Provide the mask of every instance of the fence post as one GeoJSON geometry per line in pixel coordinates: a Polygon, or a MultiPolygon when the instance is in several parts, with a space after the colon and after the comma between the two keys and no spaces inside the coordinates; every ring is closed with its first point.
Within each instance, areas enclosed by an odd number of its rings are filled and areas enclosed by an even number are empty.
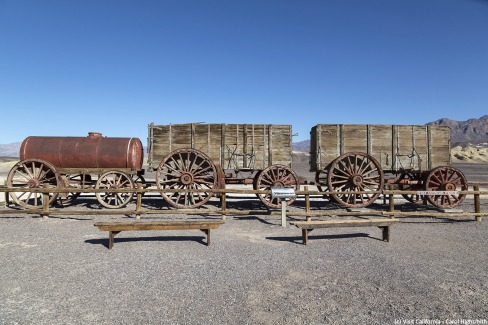
{"type": "MultiPolygon", "coordinates": [[[[479,185],[474,185],[474,187],[473,187],[475,192],[474,197],[475,213],[481,213],[481,206],[480,199],[480,195],[479,193],[480,189],[479,185]]],[[[476,216],[476,221],[480,222],[481,220],[482,222],[482,217],[480,216],[476,216]]]]}
{"type": "Polygon", "coordinates": [[[307,214],[306,216],[306,220],[307,222],[311,221],[311,216],[307,213],[310,213],[310,197],[309,190],[308,186],[305,186],[304,189],[306,193],[305,194],[305,206],[307,214]]]}
{"type": "MultiPolygon", "coordinates": [[[[49,217],[49,192],[47,191],[43,191],[42,194],[42,206],[43,206],[42,210],[42,214],[41,214],[44,220],[47,220],[49,217]]],[[[49,185],[44,183],[42,188],[45,190],[47,190],[49,185]]]]}
{"type": "MultiPolygon", "coordinates": [[[[4,207],[7,208],[10,204],[10,196],[9,191],[5,191],[4,194],[5,198],[4,199],[4,207]]],[[[4,180],[4,181],[5,188],[9,188],[7,186],[7,180],[4,180]]]]}
{"type": "MultiPolygon", "coordinates": [[[[395,207],[394,206],[394,194],[390,193],[388,197],[389,203],[389,212],[394,212],[395,207]]],[[[388,187],[389,190],[392,191],[392,187],[394,187],[390,184],[388,187]]],[[[389,218],[394,218],[394,215],[390,213],[389,218]]]]}
{"type": "Polygon", "coordinates": [[[136,200],[136,219],[139,220],[140,218],[142,202],[142,194],[143,192],[141,191],[143,186],[143,184],[139,183],[137,183],[137,190],[138,190],[136,194],[137,195],[136,200]]]}
{"type": "Polygon", "coordinates": [[[220,197],[221,207],[222,213],[221,220],[225,221],[227,219],[226,212],[226,192],[222,192],[220,197]]]}

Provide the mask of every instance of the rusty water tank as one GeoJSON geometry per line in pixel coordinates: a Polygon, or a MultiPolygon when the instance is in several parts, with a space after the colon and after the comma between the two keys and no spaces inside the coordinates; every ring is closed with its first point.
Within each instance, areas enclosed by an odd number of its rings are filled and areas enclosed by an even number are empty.
{"type": "Polygon", "coordinates": [[[141,169],[143,161],[143,147],[139,138],[127,138],[103,137],[101,133],[95,132],[90,132],[87,137],[60,137],[28,136],[22,143],[20,150],[20,159],[41,159],[49,162],[56,167],[65,168],[96,168],[115,169],[120,168],[141,169]]]}

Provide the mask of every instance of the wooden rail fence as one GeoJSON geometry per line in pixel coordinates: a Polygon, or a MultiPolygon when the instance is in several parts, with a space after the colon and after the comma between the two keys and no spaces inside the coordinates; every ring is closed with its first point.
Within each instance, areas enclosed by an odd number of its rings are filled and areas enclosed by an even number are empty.
{"type": "MultiPolygon", "coordinates": [[[[38,214],[45,218],[56,215],[134,215],[136,219],[140,219],[140,215],[155,214],[221,215],[223,220],[229,215],[281,215],[279,210],[240,210],[227,208],[227,194],[271,194],[270,190],[222,189],[203,190],[165,189],[164,192],[210,192],[220,195],[220,209],[148,209],[142,207],[142,196],[147,193],[160,193],[161,190],[154,188],[116,189],[76,189],[80,193],[102,193],[109,192],[136,193],[135,209],[106,209],[84,210],[74,210],[49,206],[49,194],[60,193],[70,193],[75,190],[71,188],[62,189],[58,188],[42,188],[22,189],[23,192],[42,193],[42,206],[31,209],[10,209],[9,192],[14,192],[19,189],[0,187],[0,192],[5,192],[5,200],[4,205],[6,209],[0,209],[0,215],[17,214],[38,214]]],[[[390,190],[386,189],[378,192],[366,192],[362,191],[348,192],[349,194],[374,193],[382,193],[384,205],[388,202],[388,211],[380,211],[368,209],[364,211],[334,211],[326,210],[312,211],[310,197],[337,194],[333,191],[311,191],[306,185],[303,190],[295,191],[297,197],[304,197],[305,209],[301,211],[288,210],[287,215],[292,216],[304,216],[308,222],[312,217],[329,215],[338,216],[384,216],[392,218],[398,216],[461,217],[474,217],[476,221],[481,221],[483,217],[488,216],[488,212],[481,212],[481,205],[482,195],[488,195],[488,190],[480,190],[480,185],[473,185],[473,190],[459,191],[459,194],[472,195],[474,202],[474,211],[470,212],[414,211],[405,212],[395,210],[395,196],[403,194],[417,194],[417,191],[390,190]]]]}

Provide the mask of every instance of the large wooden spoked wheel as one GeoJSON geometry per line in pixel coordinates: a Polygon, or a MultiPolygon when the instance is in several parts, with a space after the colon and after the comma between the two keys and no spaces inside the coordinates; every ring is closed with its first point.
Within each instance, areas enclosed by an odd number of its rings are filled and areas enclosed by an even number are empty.
{"type": "MultiPolygon", "coordinates": [[[[447,166],[440,166],[442,167],[437,167],[430,171],[425,180],[425,191],[466,191],[468,187],[467,181],[465,175],[459,170],[455,168],[447,166]]],[[[439,208],[452,208],[460,204],[464,199],[466,195],[455,193],[454,194],[436,195],[427,195],[428,201],[433,205],[439,208]]]]}
{"type": "Polygon", "coordinates": [[[380,193],[374,193],[383,190],[384,182],[383,172],[380,165],[376,159],[364,153],[352,152],[340,156],[333,161],[330,165],[327,177],[327,183],[329,190],[339,192],[336,194],[331,194],[332,199],[343,206],[350,207],[364,207],[370,205],[379,197],[380,193]],[[354,191],[360,191],[366,193],[349,193],[354,191]]]}
{"type": "MultiPolygon", "coordinates": [[[[284,165],[271,165],[259,173],[254,183],[254,190],[271,190],[271,188],[278,188],[291,187],[297,190],[299,183],[297,174],[290,168],[284,165]]],[[[261,201],[268,207],[277,209],[281,207],[281,198],[272,198],[271,194],[256,194],[261,201]]],[[[286,202],[289,207],[295,200],[295,198],[289,198],[286,202]]]]}
{"type": "MultiPolygon", "coordinates": [[[[325,169],[316,172],[315,177],[315,183],[319,192],[325,192],[329,191],[329,189],[327,185],[328,172],[328,168],[323,168],[325,169]]],[[[323,198],[328,199],[332,199],[332,197],[326,194],[324,194],[323,198]]]]}
{"type": "MultiPolygon", "coordinates": [[[[62,183],[62,182],[53,165],[48,162],[38,159],[28,159],[19,162],[13,166],[8,175],[7,180],[7,187],[11,188],[15,188],[15,192],[10,192],[10,196],[15,203],[22,207],[29,208],[42,206],[43,202],[42,201],[43,194],[30,192],[29,189],[42,188],[46,187],[51,188],[60,188],[62,183]]],[[[57,194],[49,193],[49,204],[56,200],[57,194]]]]}
{"type": "Polygon", "coordinates": [[[61,193],[58,195],[56,203],[62,206],[68,206],[72,204],[74,200],[76,200],[82,193],[75,191],[78,189],[88,188],[91,184],[91,176],[87,174],[67,174],[61,176],[63,183],[64,188],[70,189],[71,191],[67,193],[61,193]]]}
{"type": "Polygon", "coordinates": [[[128,175],[122,172],[118,171],[108,171],[100,176],[96,184],[95,189],[107,189],[107,192],[97,192],[96,196],[100,204],[107,208],[111,208],[112,209],[125,207],[132,200],[134,193],[132,192],[110,192],[109,189],[132,189],[135,187],[132,178],[128,175]]]}
{"type": "Polygon", "coordinates": [[[156,184],[163,198],[171,205],[178,208],[195,208],[204,205],[212,197],[213,193],[205,190],[212,190],[218,186],[218,182],[217,169],[209,157],[202,152],[194,149],[178,149],[167,155],[161,162],[158,167],[156,174],[156,184]],[[176,190],[174,191],[164,191],[166,190],[176,190]]]}
{"type": "MultiPolygon", "coordinates": [[[[402,173],[398,179],[399,187],[400,190],[411,191],[416,191],[422,188],[423,185],[421,181],[421,177],[419,174],[411,173],[402,173]],[[411,182],[418,182],[416,184],[411,182]]],[[[424,196],[416,194],[401,194],[407,201],[412,203],[419,204],[423,204],[424,200],[424,196]]]]}
{"type": "MultiPolygon", "coordinates": [[[[142,187],[140,188],[143,189],[147,187],[147,184],[145,178],[141,175],[137,175],[137,174],[133,176],[132,179],[135,185],[135,189],[136,188],[142,187]]],[[[142,192],[142,196],[146,195],[145,194],[145,192],[142,192]]]]}

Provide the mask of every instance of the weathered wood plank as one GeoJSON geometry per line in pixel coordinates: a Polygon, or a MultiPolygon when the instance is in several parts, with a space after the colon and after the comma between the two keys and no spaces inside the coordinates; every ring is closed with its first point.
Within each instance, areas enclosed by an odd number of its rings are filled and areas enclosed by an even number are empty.
{"type": "Polygon", "coordinates": [[[305,221],[291,222],[290,224],[303,229],[325,228],[342,227],[357,227],[380,226],[386,226],[390,225],[399,221],[398,219],[360,219],[358,220],[338,220],[316,221],[305,221]]]}
{"type": "Polygon", "coordinates": [[[302,236],[303,244],[306,245],[308,244],[309,236],[308,237],[309,232],[316,228],[325,228],[348,227],[365,227],[374,226],[379,227],[382,231],[382,236],[383,240],[389,242],[390,240],[390,226],[397,222],[397,219],[359,219],[354,220],[340,220],[318,221],[307,221],[291,222],[290,224],[302,229],[302,236]]]}
{"type": "Polygon", "coordinates": [[[152,122],[149,126],[150,142],[149,147],[149,166],[154,169],[158,166],[161,160],[174,150],[192,148],[199,150],[208,155],[213,162],[230,169],[244,169],[261,170],[273,164],[281,164],[291,167],[292,157],[292,130],[291,125],[245,124],[200,124],[196,123],[167,125],[154,125],[152,122]]]}
{"type": "Polygon", "coordinates": [[[383,170],[394,172],[405,170],[429,170],[439,166],[450,165],[450,128],[443,126],[397,125],[390,125],[318,124],[311,129],[311,171],[316,172],[324,169],[336,158],[342,154],[349,152],[365,152],[378,160],[383,170]]]}
{"type": "Polygon", "coordinates": [[[143,222],[137,221],[135,222],[100,222],[93,224],[96,226],[102,231],[109,231],[109,239],[108,248],[112,249],[114,242],[115,236],[122,231],[169,230],[201,230],[206,234],[208,247],[210,244],[210,229],[216,229],[225,221],[163,221],[143,222]]]}

